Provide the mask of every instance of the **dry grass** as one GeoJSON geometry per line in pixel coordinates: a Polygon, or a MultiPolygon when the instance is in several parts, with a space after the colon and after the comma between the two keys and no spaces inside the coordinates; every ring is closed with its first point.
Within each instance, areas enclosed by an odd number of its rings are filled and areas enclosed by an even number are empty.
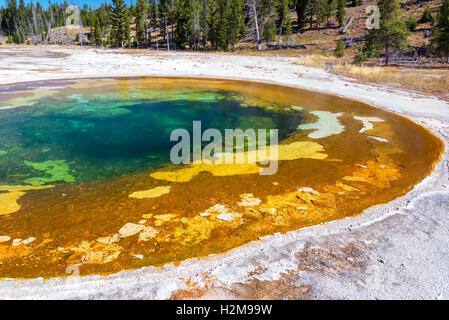
{"type": "Polygon", "coordinates": [[[449,69],[445,68],[441,65],[433,66],[436,68],[420,69],[415,69],[404,67],[390,67],[367,65],[360,65],[351,63],[351,54],[342,59],[337,58],[331,54],[327,55],[319,54],[309,54],[302,56],[294,62],[296,64],[325,69],[331,67],[332,72],[338,74],[369,82],[395,84],[410,89],[428,93],[445,95],[447,99],[449,92],[449,69]]]}
{"type": "Polygon", "coordinates": [[[449,70],[420,70],[406,69],[391,67],[368,66],[349,64],[337,64],[333,66],[332,72],[364,80],[381,83],[391,83],[403,85],[409,88],[421,91],[444,94],[449,94],[449,70]]]}
{"type": "Polygon", "coordinates": [[[294,64],[309,66],[309,67],[324,68],[330,65],[334,65],[338,64],[339,60],[335,57],[330,55],[328,56],[316,54],[310,54],[300,57],[294,64]]]}

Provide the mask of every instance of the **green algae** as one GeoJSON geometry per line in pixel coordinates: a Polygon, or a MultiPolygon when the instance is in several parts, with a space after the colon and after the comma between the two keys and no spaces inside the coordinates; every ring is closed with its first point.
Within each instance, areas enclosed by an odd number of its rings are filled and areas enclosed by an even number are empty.
{"type": "Polygon", "coordinates": [[[168,100],[174,101],[178,100],[179,101],[188,101],[209,102],[215,102],[226,98],[226,96],[222,94],[214,92],[194,92],[190,93],[182,93],[171,96],[168,100]]]}
{"type": "Polygon", "coordinates": [[[8,154],[8,151],[4,150],[0,150],[0,156],[2,156],[8,154]]]}
{"type": "Polygon", "coordinates": [[[65,160],[50,160],[42,162],[36,162],[24,161],[25,165],[30,166],[37,171],[41,171],[45,173],[45,177],[34,177],[24,180],[25,183],[30,184],[35,186],[40,185],[44,185],[51,182],[57,182],[59,181],[69,183],[73,183],[77,180],[70,173],[70,169],[68,165],[65,160]]]}

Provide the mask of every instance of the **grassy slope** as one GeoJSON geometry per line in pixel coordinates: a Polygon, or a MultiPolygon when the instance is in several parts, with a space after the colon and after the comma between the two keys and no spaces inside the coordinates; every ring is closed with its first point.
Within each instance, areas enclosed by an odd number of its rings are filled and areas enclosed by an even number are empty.
{"type": "MultiPolygon", "coordinates": [[[[373,0],[369,0],[359,7],[347,7],[346,22],[354,15],[354,21],[345,35],[338,34],[340,30],[337,26],[336,18],[331,19],[329,26],[321,24],[318,29],[308,27],[301,33],[294,33],[295,44],[305,44],[307,49],[267,49],[261,52],[257,52],[254,47],[254,43],[242,41],[236,48],[234,52],[252,55],[264,55],[297,56],[299,60],[295,63],[315,67],[326,68],[332,72],[372,82],[395,84],[407,89],[438,95],[445,99],[449,99],[449,68],[444,65],[428,63],[424,65],[406,64],[399,66],[385,67],[378,63],[359,65],[352,63],[354,57],[362,43],[345,49],[346,56],[342,58],[336,58],[333,53],[338,39],[362,37],[365,33],[367,16],[365,12],[366,7],[377,2],[373,0]]],[[[425,2],[419,2],[415,0],[402,1],[406,6],[402,11],[405,22],[413,12],[419,21],[426,7],[430,6],[434,15],[442,4],[442,0],[433,0],[425,2]]],[[[424,36],[424,30],[430,30],[430,23],[418,23],[416,30],[409,36],[409,45],[420,47],[429,44],[429,39],[424,36]]],[[[296,22],[296,14],[292,12],[292,20],[296,22]]]]}

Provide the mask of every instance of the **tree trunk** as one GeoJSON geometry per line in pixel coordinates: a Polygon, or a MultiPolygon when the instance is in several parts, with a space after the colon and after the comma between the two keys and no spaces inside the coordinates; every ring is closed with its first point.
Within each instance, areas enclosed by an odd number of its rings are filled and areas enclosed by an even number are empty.
{"type": "Polygon", "coordinates": [[[252,7],[254,15],[255,24],[257,37],[257,49],[260,50],[261,50],[261,41],[259,29],[257,14],[256,4],[256,0],[252,0],[252,7]]]}
{"type": "Polygon", "coordinates": [[[166,32],[167,46],[167,51],[170,51],[169,42],[169,36],[168,32],[167,23],[166,16],[164,16],[165,28],[166,32]]]}
{"type": "Polygon", "coordinates": [[[206,22],[207,10],[207,5],[206,0],[203,0],[202,3],[202,21],[201,25],[202,33],[202,45],[204,52],[207,48],[207,26],[206,22]]]}
{"type": "Polygon", "coordinates": [[[148,28],[145,22],[144,23],[144,43],[147,44],[148,42],[148,28]]]}
{"type": "Polygon", "coordinates": [[[278,35],[278,46],[280,46],[280,39],[282,35],[282,32],[285,18],[283,17],[281,22],[280,29],[278,35]]]}
{"type": "Polygon", "coordinates": [[[388,66],[389,64],[389,52],[390,54],[389,50],[390,52],[389,48],[389,44],[387,44],[385,50],[385,65],[388,66]]]}
{"type": "Polygon", "coordinates": [[[352,16],[349,21],[343,28],[344,29],[341,29],[339,33],[341,34],[345,34],[346,33],[348,29],[351,25],[354,19],[354,16],[352,16]]]}

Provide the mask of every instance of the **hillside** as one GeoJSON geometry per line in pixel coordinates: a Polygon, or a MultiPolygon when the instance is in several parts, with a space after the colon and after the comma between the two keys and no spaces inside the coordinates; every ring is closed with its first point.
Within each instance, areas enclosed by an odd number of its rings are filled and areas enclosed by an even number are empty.
{"type": "MultiPolygon", "coordinates": [[[[298,49],[290,48],[287,50],[274,47],[265,49],[264,51],[276,51],[276,54],[286,55],[303,54],[327,54],[331,55],[335,49],[338,40],[343,40],[346,44],[346,55],[344,60],[348,61],[351,60],[358,49],[364,43],[362,38],[366,33],[366,23],[368,16],[365,11],[368,6],[376,4],[377,0],[366,0],[362,5],[355,7],[346,7],[345,25],[353,17],[355,18],[345,34],[340,34],[341,29],[338,25],[335,16],[330,18],[329,24],[325,23],[320,24],[318,28],[307,25],[301,30],[295,29],[293,35],[293,47],[301,47],[298,49]]],[[[426,8],[430,7],[434,16],[437,12],[443,1],[439,0],[422,1],[418,0],[407,0],[402,2],[402,12],[403,20],[407,21],[412,14],[416,15],[418,22],[426,8]]],[[[412,32],[409,38],[409,45],[415,47],[420,47],[429,45],[429,38],[425,33],[431,29],[431,22],[423,23],[418,23],[416,30],[412,32]]],[[[235,51],[251,50],[255,48],[253,39],[247,37],[236,45],[235,51]]],[[[293,10],[289,12],[293,23],[293,27],[297,25],[297,13],[293,10]]]]}
{"type": "MultiPolygon", "coordinates": [[[[296,11],[291,7],[287,12],[293,27],[291,38],[287,43],[284,36],[276,35],[270,43],[262,42],[261,50],[257,49],[256,32],[254,24],[246,20],[247,29],[242,38],[234,43],[226,50],[216,48],[208,35],[207,42],[207,52],[226,54],[287,56],[298,57],[295,63],[322,68],[330,72],[350,76],[362,81],[393,83],[408,89],[440,95],[444,99],[448,99],[449,87],[449,65],[429,54],[431,22],[420,23],[421,17],[428,6],[431,10],[432,16],[436,15],[442,4],[442,0],[402,0],[401,9],[402,20],[408,21],[411,15],[415,15],[417,22],[415,30],[410,34],[404,53],[395,57],[389,67],[384,67],[384,57],[369,60],[362,65],[354,63],[354,56],[364,44],[364,37],[367,33],[366,22],[368,17],[366,10],[368,6],[376,4],[377,0],[364,0],[361,5],[352,8],[349,1],[345,11],[344,26],[352,20],[345,33],[341,33],[342,28],[338,24],[335,13],[325,22],[317,23],[314,18],[311,27],[308,21],[302,28],[298,28],[298,19],[296,11]],[[344,57],[337,58],[335,54],[336,45],[340,39],[344,44],[344,57]]],[[[171,50],[179,48],[176,39],[177,23],[165,24],[160,13],[156,18],[146,20],[151,26],[151,21],[155,21],[145,36],[149,39],[147,48],[139,50],[136,40],[138,32],[137,23],[138,10],[134,8],[134,17],[128,21],[130,39],[125,52],[148,52],[148,49],[167,51],[167,43],[171,50]],[[165,40],[168,32],[170,41],[165,40]]],[[[95,27],[83,27],[84,37],[79,37],[79,27],[69,26],[71,48],[76,48],[81,42],[77,40],[83,38],[83,46],[94,46],[94,35],[95,27]]],[[[67,45],[66,27],[51,28],[51,36],[41,34],[38,38],[46,38],[51,45],[67,45]]],[[[111,43],[112,26],[107,22],[101,29],[101,42],[95,46],[107,48],[111,43]]],[[[187,45],[184,51],[204,51],[202,46],[194,47],[187,45]]],[[[103,13],[94,14],[108,16],[112,8],[106,8],[103,13]]],[[[36,43],[36,36],[26,38],[30,44],[36,43]]],[[[266,19],[275,19],[274,15],[267,14],[266,19]]]]}

